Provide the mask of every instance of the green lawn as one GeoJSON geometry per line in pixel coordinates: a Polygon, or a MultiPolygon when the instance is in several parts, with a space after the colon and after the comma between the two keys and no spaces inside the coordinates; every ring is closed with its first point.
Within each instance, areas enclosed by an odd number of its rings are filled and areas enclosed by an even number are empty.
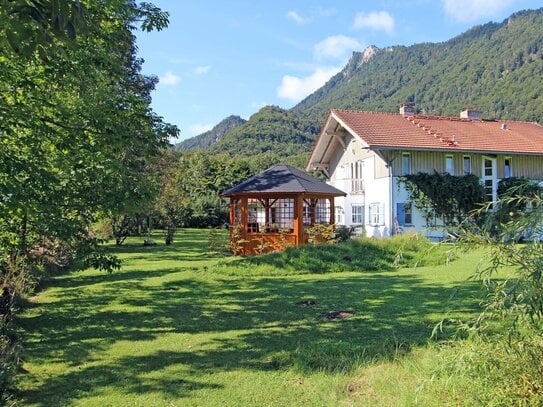
{"type": "MultiPolygon", "coordinates": [[[[24,373],[19,375],[20,398],[23,405],[174,406],[369,405],[458,404],[461,396],[450,383],[451,378],[432,378],[434,367],[445,350],[428,339],[432,329],[442,318],[467,318],[478,312],[479,283],[465,280],[476,268],[477,256],[461,257],[448,265],[362,271],[327,273],[258,273],[258,264],[245,261],[237,273],[232,271],[240,262],[234,258],[225,260],[207,254],[207,230],[180,231],[173,246],[142,247],[142,238],[130,238],[123,247],[110,249],[124,260],[122,270],[109,275],[92,269],[70,272],[54,278],[46,289],[31,300],[29,306],[17,319],[24,339],[24,373]],[[352,318],[329,320],[321,314],[340,310],[352,313],[352,318]]],[[[345,260],[367,254],[362,250],[345,260]]],[[[269,260],[266,268],[275,267],[269,260]]],[[[444,332],[444,339],[453,332],[444,332]]]]}

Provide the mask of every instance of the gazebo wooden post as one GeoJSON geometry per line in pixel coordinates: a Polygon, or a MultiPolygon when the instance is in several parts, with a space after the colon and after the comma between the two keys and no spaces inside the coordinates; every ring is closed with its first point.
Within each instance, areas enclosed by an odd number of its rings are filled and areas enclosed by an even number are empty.
{"type": "Polygon", "coordinates": [[[334,198],[333,196],[329,198],[330,208],[330,219],[329,221],[330,225],[335,225],[335,209],[334,198]]]}
{"type": "Polygon", "coordinates": [[[295,196],[294,225],[294,233],[296,237],[296,246],[300,246],[304,243],[303,239],[304,235],[303,212],[303,194],[298,194],[295,196]]]}
{"type": "Polygon", "coordinates": [[[270,202],[269,198],[267,198],[262,200],[263,205],[265,209],[265,227],[270,227],[270,202]]]}
{"type": "MultiPolygon", "coordinates": [[[[241,238],[246,241],[248,240],[248,198],[245,196],[241,198],[241,217],[240,221],[241,227],[241,238]]],[[[245,255],[247,254],[248,246],[247,248],[248,243],[244,242],[243,245],[243,254],[245,255]]]]}
{"type": "Polygon", "coordinates": [[[235,216],[235,206],[237,199],[234,197],[230,197],[229,215],[229,219],[231,228],[236,226],[235,225],[236,221],[235,216]]]}

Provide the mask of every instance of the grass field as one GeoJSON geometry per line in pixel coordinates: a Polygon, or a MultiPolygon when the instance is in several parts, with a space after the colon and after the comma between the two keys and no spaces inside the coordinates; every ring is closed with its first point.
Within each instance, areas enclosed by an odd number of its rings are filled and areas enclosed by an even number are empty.
{"type": "MultiPolygon", "coordinates": [[[[429,340],[433,327],[444,318],[469,318],[479,311],[480,282],[465,280],[475,270],[478,256],[460,257],[448,265],[395,268],[382,263],[382,267],[364,271],[356,256],[370,256],[369,250],[350,253],[343,263],[353,262],[353,270],[331,273],[299,270],[275,264],[281,257],[269,256],[263,260],[226,259],[207,254],[207,230],[184,230],[176,234],[177,242],[171,246],[143,247],[141,238],[130,238],[122,247],[110,247],[123,261],[123,269],[110,275],[91,269],[70,272],[53,278],[46,289],[33,298],[18,319],[24,341],[24,373],[19,375],[20,399],[23,405],[168,406],[281,406],[461,404],[461,378],[443,377],[434,373],[440,358],[447,357],[447,346],[429,340]],[[331,311],[345,311],[353,315],[344,319],[328,319],[331,311]]],[[[445,342],[453,333],[452,329],[441,334],[445,342]]],[[[319,249],[305,255],[314,259],[319,249]]]]}

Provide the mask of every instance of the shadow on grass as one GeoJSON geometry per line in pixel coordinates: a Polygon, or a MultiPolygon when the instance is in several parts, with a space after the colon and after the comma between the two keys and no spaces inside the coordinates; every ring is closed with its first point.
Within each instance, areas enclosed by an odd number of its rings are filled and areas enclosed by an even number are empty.
{"type": "Polygon", "coordinates": [[[26,392],[25,397],[38,405],[47,406],[55,405],[59,400],[59,394],[65,400],[74,400],[94,393],[98,390],[110,386],[123,386],[124,393],[143,394],[160,391],[167,398],[173,397],[182,398],[190,396],[191,392],[203,389],[210,389],[223,387],[221,385],[190,380],[183,378],[179,375],[173,374],[164,375],[157,377],[150,377],[155,373],[184,360],[183,353],[160,351],[151,355],[143,356],[124,357],[107,364],[82,368],[72,373],[60,375],[53,379],[47,381],[47,389],[39,388],[26,392]],[[50,394],[51,398],[46,397],[50,394]]]}
{"type": "Polygon", "coordinates": [[[26,338],[25,359],[35,364],[65,363],[72,367],[69,371],[41,378],[38,384],[20,394],[24,402],[41,405],[68,404],[79,398],[95,395],[118,382],[125,393],[161,392],[168,397],[189,397],[191,392],[222,387],[208,381],[212,374],[243,369],[259,371],[293,368],[305,372],[323,371],[336,372],[347,371],[376,360],[390,360],[408,353],[412,347],[426,343],[433,327],[451,307],[456,312],[470,313],[477,310],[478,282],[463,282],[456,299],[447,301],[456,288],[429,283],[416,274],[400,272],[361,273],[357,275],[288,276],[251,278],[222,276],[193,272],[180,273],[173,278],[169,275],[181,269],[172,269],[124,271],[108,275],[68,275],[58,280],[59,289],[50,303],[39,303],[18,319],[26,338]],[[165,340],[163,335],[173,335],[167,350],[158,348],[134,351],[133,356],[103,357],[112,346],[127,342],[129,347],[153,346],[153,340],[165,340]],[[349,310],[353,317],[343,320],[327,320],[321,314],[335,310],[349,310]],[[180,335],[197,338],[194,349],[189,349],[180,335]],[[309,298],[311,306],[302,306],[309,298]]]}

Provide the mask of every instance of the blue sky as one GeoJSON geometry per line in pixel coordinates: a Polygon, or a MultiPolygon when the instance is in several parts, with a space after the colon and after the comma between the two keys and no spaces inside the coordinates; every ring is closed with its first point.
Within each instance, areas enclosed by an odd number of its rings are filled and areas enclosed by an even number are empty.
{"type": "Polygon", "coordinates": [[[542,7],[541,0],[415,0],[351,1],[347,0],[321,1],[199,0],[150,0],[156,5],[170,13],[170,27],[160,32],[137,34],[139,54],[145,60],[143,73],[157,75],[161,79],[153,95],[153,107],[156,112],[181,130],[180,140],[202,133],[232,113],[247,118],[265,105],[272,104],[288,109],[322,85],[345,65],[353,51],[361,51],[370,44],[381,47],[447,40],[478,24],[494,21],[500,22],[515,11],[542,7]]]}

